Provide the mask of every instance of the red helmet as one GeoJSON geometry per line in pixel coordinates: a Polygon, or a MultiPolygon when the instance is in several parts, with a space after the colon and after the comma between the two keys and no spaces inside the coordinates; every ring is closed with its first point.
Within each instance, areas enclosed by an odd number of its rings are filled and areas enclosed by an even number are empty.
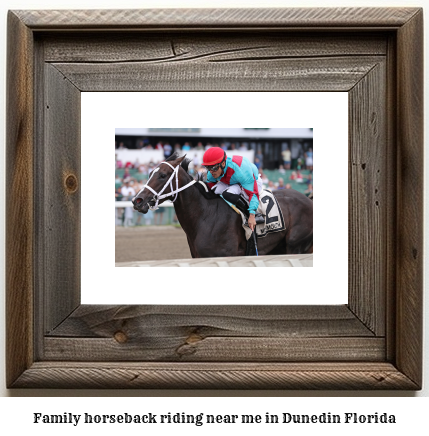
{"type": "Polygon", "coordinates": [[[223,162],[226,156],[224,151],[222,148],[218,147],[211,147],[204,153],[202,166],[208,166],[215,165],[219,163],[223,162]]]}

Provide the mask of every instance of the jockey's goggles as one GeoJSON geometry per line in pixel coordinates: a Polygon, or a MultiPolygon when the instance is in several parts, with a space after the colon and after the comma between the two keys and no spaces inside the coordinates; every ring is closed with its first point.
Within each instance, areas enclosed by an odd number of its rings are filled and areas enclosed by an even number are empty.
{"type": "Polygon", "coordinates": [[[220,168],[221,164],[222,163],[217,163],[219,164],[209,166],[205,166],[206,170],[210,172],[215,172],[220,168]]]}

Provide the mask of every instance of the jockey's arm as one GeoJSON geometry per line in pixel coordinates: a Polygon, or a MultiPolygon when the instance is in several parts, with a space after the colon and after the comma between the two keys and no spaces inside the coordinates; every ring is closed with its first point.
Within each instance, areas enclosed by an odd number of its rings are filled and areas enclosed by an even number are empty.
{"type": "Polygon", "coordinates": [[[246,191],[249,197],[249,213],[255,215],[257,210],[259,206],[259,199],[255,192],[253,191],[254,187],[253,185],[252,185],[248,187],[244,186],[243,187],[246,191]]]}
{"type": "Polygon", "coordinates": [[[256,226],[256,221],[255,216],[257,209],[259,206],[259,199],[255,192],[254,193],[255,188],[257,190],[255,187],[256,183],[246,183],[248,184],[243,184],[242,186],[246,193],[249,197],[249,209],[248,207],[249,214],[248,225],[253,232],[256,226]]]}
{"type": "Polygon", "coordinates": [[[241,186],[247,195],[249,200],[249,205],[248,210],[250,215],[249,218],[249,226],[253,230],[254,226],[252,224],[256,225],[255,215],[259,205],[258,189],[257,184],[255,177],[258,178],[256,167],[244,158],[243,162],[237,174],[237,181],[241,186]]]}

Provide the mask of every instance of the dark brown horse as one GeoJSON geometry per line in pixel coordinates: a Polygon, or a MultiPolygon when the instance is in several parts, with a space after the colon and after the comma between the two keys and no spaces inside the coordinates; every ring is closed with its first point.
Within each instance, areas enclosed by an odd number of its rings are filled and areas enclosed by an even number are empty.
{"type": "MultiPolygon", "coordinates": [[[[175,153],[153,170],[147,184],[133,199],[134,209],[144,214],[148,212],[149,206],[156,206],[168,199],[174,201],[174,206],[177,217],[186,234],[191,253],[193,258],[214,257],[245,256],[246,251],[246,239],[242,224],[241,216],[234,211],[222,198],[210,192],[206,194],[201,185],[188,174],[187,169],[190,161],[184,157],[180,157],[175,153]]],[[[273,191],[283,213],[285,224],[285,230],[277,233],[271,233],[262,238],[258,238],[258,255],[279,254],[300,254],[313,252],[313,202],[304,195],[292,189],[273,191]]]]}

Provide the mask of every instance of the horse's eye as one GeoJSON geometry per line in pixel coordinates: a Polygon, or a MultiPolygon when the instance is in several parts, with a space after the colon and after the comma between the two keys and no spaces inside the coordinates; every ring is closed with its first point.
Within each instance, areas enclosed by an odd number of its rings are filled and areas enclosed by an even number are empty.
{"type": "Polygon", "coordinates": [[[166,178],[166,174],[162,173],[161,172],[159,177],[162,179],[165,179],[166,178]]]}

